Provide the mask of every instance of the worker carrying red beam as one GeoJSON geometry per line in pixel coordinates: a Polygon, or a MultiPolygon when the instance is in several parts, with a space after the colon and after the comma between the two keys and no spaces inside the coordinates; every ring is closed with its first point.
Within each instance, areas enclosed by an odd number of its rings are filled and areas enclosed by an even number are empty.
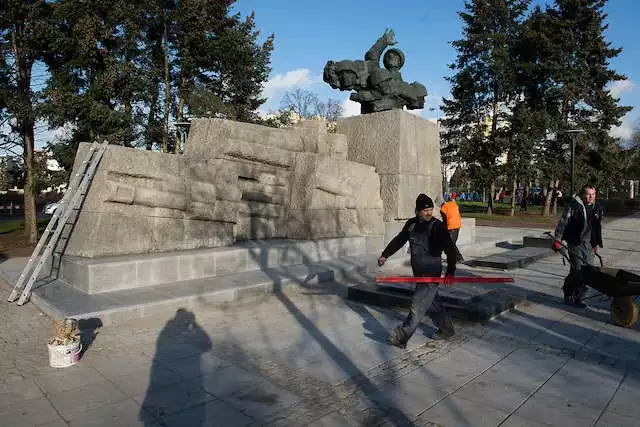
{"type": "MultiPolygon", "coordinates": [[[[414,277],[440,277],[442,272],[442,261],[441,257],[443,250],[447,257],[447,267],[445,276],[442,282],[448,287],[453,283],[456,266],[457,250],[444,224],[433,216],[434,205],[432,199],[423,193],[416,198],[415,217],[408,220],[399,234],[392,239],[382,253],[378,261],[379,266],[384,265],[387,259],[398,251],[409,241],[411,264],[414,277]]],[[[438,283],[418,286],[413,297],[410,311],[404,322],[390,331],[389,336],[389,342],[396,347],[404,348],[426,314],[430,316],[434,324],[438,329],[432,337],[434,339],[448,339],[454,336],[455,332],[451,320],[445,311],[438,297],[438,283]]]]}

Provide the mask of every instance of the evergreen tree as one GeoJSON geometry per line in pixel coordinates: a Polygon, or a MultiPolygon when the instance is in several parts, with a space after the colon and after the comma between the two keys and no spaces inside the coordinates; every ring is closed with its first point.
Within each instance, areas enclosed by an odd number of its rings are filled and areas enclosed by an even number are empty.
{"type": "Polygon", "coordinates": [[[516,95],[513,54],[513,44],[518,38],[522,19],[528,8],[529,0],[472,0],[465,3],[465,11],[458,12],[463,24],[463,39],[451,43],[457,52],[456,62],[449,67],[456,72],[449,80],[452,86],[452,99],[443,101],[444,118],[442,122],[444,127],[443,138],[446,149],[444,154],[467,164],[478,164],[486,181],[492,189],[488,205],[488,213],[494,212],[492,203],[496,177],[501,173],[497,159],[506,152],[508,136],[505,132],[510,120],[511,111],[516,95]]]}
{"type": "Polygon", "coordinates": [[[618,162],[619,142],[608,134],[612,126],[620,125],[622,118],[631,108],[618,105],[619,99],[612,97],[608,90],[609,84],[627,78],[610,68],[610,60],[621,54],[621,49],[612,47],[605,37],[604,32],[608,26],[605,22],[607,16],[603,10],[607,0],[557,0],[546,11],[545,37],[548,41],[544,47],[545,69],[553,84],[548,87],[545,94],[548,110],[552,112],[551,131],[556,134],[556,138],[548,141],[545,148],[547,155],[540,162],[546,176],[552,180],[562,179],[567,182],[568,169],[551,160],[553,156],[567,151],[573,137],[576,145],[576,178],[579,183],[589,182],[606,188],[620,178],[618,168],[613,167],[618,162]],[[584,130],[583,135],[567,134],[562,131],[579,128],[584,130]],[[600,167],[611,167],[606,173],[597,173],[600,167]]]}

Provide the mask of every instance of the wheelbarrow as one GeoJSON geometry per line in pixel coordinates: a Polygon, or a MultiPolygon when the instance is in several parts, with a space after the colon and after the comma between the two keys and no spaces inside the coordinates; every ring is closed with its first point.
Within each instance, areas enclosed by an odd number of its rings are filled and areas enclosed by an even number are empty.
{"type": "MultiPolygon", "coordinates": [[[[628,328],[632,327],[637,323],[639,316],[639,309],[637,300],[640,295],[640,275],[621,269],[606,267],[603,264],[602,257],[596,253],[600,266],[595,266],[583,258],[586,266],[582,268],[580,274],[582,283],[594,289],[607,297],[611,300],[610,311],[611,319],[611,323],[617,326],[628,328]]],[[[561,248],[558,252],[562,255],[564,259],[569,262],[568,249],[563,243],[561,248]]],[[[544,233],[550,236],[551,233],[544,233]]]]}

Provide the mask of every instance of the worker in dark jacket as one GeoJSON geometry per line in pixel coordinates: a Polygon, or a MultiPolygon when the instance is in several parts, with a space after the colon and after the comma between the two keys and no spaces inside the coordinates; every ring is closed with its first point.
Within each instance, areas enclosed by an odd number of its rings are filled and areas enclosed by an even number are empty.
{"type": "MultiPolygon", "coordinates": [[[[443,223],[432,215],[434,205],[432,199],[421,193],[416,200],[415,217],[407,221],[400,233],[389,243],[380,256],[378,263],[381,267],[388,258],[398,251],[408,242],[410,246],[411,264],[414,276],[441,277],[442,269],[442,252],[446,252],[447,260],[447,269],[443,282],[447,287],[452,284],[456,266],[456,249],[443,223]]],[[[418,284],[414,295],[410,311],[405,321],[390,332],[389,341],[392,345],[404,348],[425,315],[429,314],[434,324],[438,329],[432,338],[437,339],[448,339],[455,334],[452,322],[444,310],[438,298],[438,283],[434,284],[418,284]]]]}
{"type": "Polygon", "coordinates": [[[555,231],[555,240],[552,247],[558,251],[561,247],[561,241],[566,240],[570,262],[570,271],[564,282],[563,290],[564,294],[564,302],[582,308],[587,307],[582,301],[587,290],[581,279],[581,271],[584,266],[593,264],[594,254],[598,252],[598,247],[602,248],[602,224],[603,213],[601,207],[596,202],[596,189],[590,185],[585,185],[582,189],[580,197],[574,196],[566,205],[555,231]]]}

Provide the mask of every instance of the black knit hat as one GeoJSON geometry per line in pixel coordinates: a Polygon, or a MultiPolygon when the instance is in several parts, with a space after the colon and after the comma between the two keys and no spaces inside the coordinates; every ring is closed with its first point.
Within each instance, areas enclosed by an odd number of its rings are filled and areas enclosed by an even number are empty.
{"type": "Polygon", "coordinates": [[[424,194],[419,194],[417,198],[416,199],[416,213],[426,208],[433,208],[434,206],[433,202],[431,198],[424,194]]]}

